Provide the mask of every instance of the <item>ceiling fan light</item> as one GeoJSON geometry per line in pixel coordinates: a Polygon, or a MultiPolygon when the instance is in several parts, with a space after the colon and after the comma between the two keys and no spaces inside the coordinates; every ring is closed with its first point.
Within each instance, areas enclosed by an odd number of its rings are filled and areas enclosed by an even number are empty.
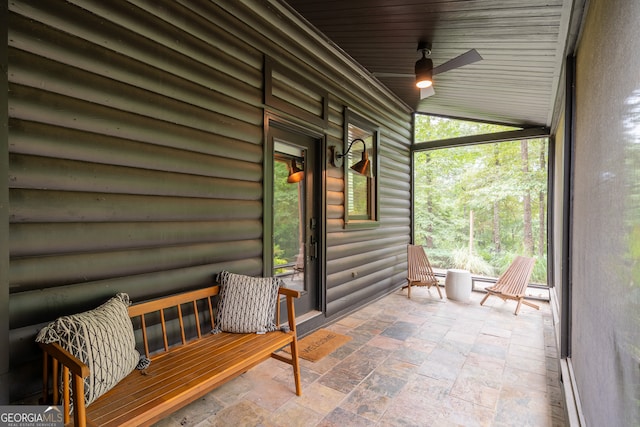
{"type": "Polygon", "coordinates": [[[417,61],[415,65],[416,85],[419,88],[426,88],[432,85],[432,75],[433,63],[431,59],[425,57],[423,52],[423,57],[417,61]]]}
{"type": "Polygon", "coordinates": [[[433,83],[432,80],[428,79],[424,79],[418,80],[417,78],[416,85],[417,87],[422,89],[425,88],[431,87],[433,83]]]}

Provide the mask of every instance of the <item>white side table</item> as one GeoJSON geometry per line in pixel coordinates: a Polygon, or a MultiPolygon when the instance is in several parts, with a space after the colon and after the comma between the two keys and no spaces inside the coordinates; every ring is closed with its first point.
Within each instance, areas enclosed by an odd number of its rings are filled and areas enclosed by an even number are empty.
{"type": "Polygon", "coordinates": [[[472,288],[472,282],[470,272],[466,270],[458,269],[449,269],[446,274],[445,283],[445,287],[447,298],[458,301],[468,302],[470,299],[472,288]]]}

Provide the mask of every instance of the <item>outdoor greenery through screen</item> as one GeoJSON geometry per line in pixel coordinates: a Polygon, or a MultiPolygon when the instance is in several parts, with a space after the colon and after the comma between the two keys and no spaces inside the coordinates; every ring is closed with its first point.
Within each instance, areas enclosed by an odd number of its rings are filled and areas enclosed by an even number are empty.
{"type": "MultiPolygon", "coordinates": [[[[433,266],[441,268],[464,268],[476,274],[496,277],[502,273],[518,254],[537,258],[531,282],[546,283],[547,239],[547,163],[548,141],[542,138],[427,150],[415,153],[414,240],[416,244],[423,245],[433,266]]],[[[500,132],[516,129],[503,126],[462,121],[429,116],[416,116],[416,142],[432,141],[470,135],[500,132]]]]}

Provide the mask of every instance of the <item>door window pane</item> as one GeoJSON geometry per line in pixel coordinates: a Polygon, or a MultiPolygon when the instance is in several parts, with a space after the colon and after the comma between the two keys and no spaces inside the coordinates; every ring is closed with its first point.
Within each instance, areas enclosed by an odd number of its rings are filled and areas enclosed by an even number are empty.
{"type": "MultiPolygon", "coordinates": [[[[287,286],[300,290],[304,289],[305,254],[304,249],[305,235],[303,218],[305,218],[304,205],[305,195],[304,162],[303,151],[297,155],[288,153],[276,153],[274,160],[274,208],[273,213],[274,217],[273,238],[273,275],[287,277],[287,286]],[[303,179],[298,178],[294,180],[288,179],[294,174],[301,175],[303,179]]],[[[282,149],[282,144],[277,145],[282,149]]]]}

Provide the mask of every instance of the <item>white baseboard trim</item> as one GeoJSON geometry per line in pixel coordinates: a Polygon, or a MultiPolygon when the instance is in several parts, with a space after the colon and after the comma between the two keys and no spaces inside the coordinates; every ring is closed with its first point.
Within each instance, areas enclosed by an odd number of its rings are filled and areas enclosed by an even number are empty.
{"type": "Polygon", "coordinates": [[[555,333],[555,339],[556,349],[560,355],[560,308],[558,303],[559,299],[556,293],[556,287],[551,287],[549,290],[549,298],[551,311],[552,313],[553,325],[555,333]]]}
{"type": "Polygon", "coordinates": [[[565,410],[569,427],[581,427],[586,426],[582,410],[574,374],[572,364],[570,359],[560,359],[561,369],[561,380],[565,404],[565,410]]]}
{"type": "MultiPolygon", "coordinates": [[[[575,376],[570,358],[564,358],[558,357],[561,376],[561,385],[564,399],[565,413],[567,422],[569,427],[585,427],[586,425],[581,407],[577,386],[575,380],[575,376]]],[[[550,289],[550,305],[552,313],[554,325],[557,352],[561,355],[560,348],[560,308],[555,290],[557,289],[554,287],[550,289]]]]}

